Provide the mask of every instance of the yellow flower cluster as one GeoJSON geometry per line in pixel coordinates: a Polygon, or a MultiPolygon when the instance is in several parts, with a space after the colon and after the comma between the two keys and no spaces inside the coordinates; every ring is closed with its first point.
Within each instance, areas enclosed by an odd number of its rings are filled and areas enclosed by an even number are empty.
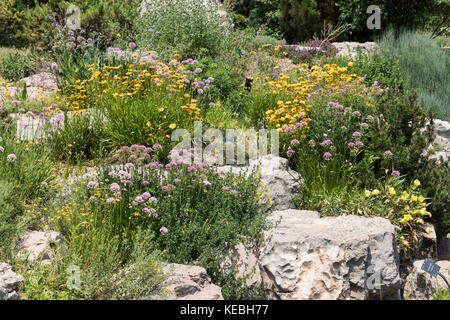
{"type": "Polygon", "coordinates": [[[409,191],[397,192],[394,187],[388,186],[384,192],[377,189],[371,190],[365,190],[365,197],[372,200],[382,200],[386,206],[390,208],[388,216],[397,225],[397,229],[400,233],[400,242],[404,251],[408,250],[411,246],[419,241],[417,237],[417,231],[423,231],[428,233],[432,230],[425,224],[424,217],[431,217],[431,213],[426,209],[429,204],[427,204],[423,196],[415,191],[421,184],[419,180],[415,180],[409,191]]]}
{"type": "Polygon", "coordinates": [[[359,87],[361,78],[354,74],[349,74],[347,67],[339,67],[335,64],[331,65],[327,64],[322,67],[315,65],[310,70],[306,64],[303,64],[298,67],[297,73],[300,76],[289,76],[283,73],[278,74],[277,80],[273,80],[270,76],[259,76],[255,78],[258,89],[265,90],[271,94],[277,96],[286,98],[277,102],[277,107],[266,111],[266,117],[269,123],[273,125],[280,130],[285,126],[292,128],[296,127],[302,120],[302,128],[308,129],[307,124],[311,119],[307,115],[311,107],[308,103],[308,99],[321,88],[331,92],[336,93],[352,88],[359,87]]]}

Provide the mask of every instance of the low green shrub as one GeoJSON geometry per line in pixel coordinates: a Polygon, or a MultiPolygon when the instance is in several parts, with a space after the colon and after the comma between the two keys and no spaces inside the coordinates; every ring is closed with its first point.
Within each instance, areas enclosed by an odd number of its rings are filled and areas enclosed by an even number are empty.
{"type": "Polygon", "coordinates": [[[10,53],[7,57],[0,61],[0,76],[7,80],[13,81],[17,81],[30,75],[33,67],[32,57],[18,53],[16,51],[15,55],[10,53]]]}

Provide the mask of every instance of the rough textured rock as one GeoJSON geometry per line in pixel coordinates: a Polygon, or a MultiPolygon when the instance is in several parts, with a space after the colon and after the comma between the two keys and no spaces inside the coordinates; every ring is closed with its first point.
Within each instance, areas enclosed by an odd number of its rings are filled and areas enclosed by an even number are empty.
{"type": "MultiPolygon", "coordinates": [[[[447,288],[447,286],[442,278],[438,276],[434,278],[426,272],[422,270],[422,266],[425,260],[416,260],[413,265],[413,270],[408,276],[404,288],[404,295],[406,299],[417,300],[433,300],[433,295],[437,290],[438,288],[442,289],[447,288]]],[[[450,261],[445,260],[435,262],[440,266],[440,273],[444,275],[450,281],[450,261]]]]}
{"type": "Polygon", "coordinates": [[[32,75],[21,80],[26,83],[26,87],[27,93],[29,99],[37,100],[41,97],[47,97],[53,94],[58,88],[56,78],[52,73],[48,72],[43,72],[36,74],[32,75]]]}
{"type": "Polygon", "coordinates": [[[338,51],[337,56],[344,56],[353,58],[357,56],[358,50],[361,50],[362,53],[369,53],[374,52],[377,48],[377,46],[375,42],[367,42],[363,43],[353,42],[333,42],[332,45],[334,45],[338,51]]]}
{"type": "Polygon", "coordinates": [[[16,273],[12,271],[11,266],[5,263],[0,263],[0,300],[17,300],[19,297],[16,291],[19,283],[25,279],[21,275],[17,275],[16,273]]]}
{"type": "Polygon", "coordinates": [[[297,194],[298,194],[301,182],[301,177],[297,172],[289,168],[287,159],[282,158],[272,155],[267,155],[255,160],[250,160],[249,166],[243,166],[229,165],[216,168],[218,172],[223,178],[230,172],[235,175],[244,174],[247,176],[253,172],[258,172],[260,168],[260,176],[262,185],[260,189],[260,193],[266,193],[268,198],[273,199],[273,206],[275,210],[281,210],[290,208],[294,208],[293,200],[297,194]]]}
{"type": "Polygon", "coordinates": [[[399,274],[399,258],[396,243],[396,234],[394,226],[387,219],[355,216],[348,216],[320,218],[318,212],[298,210],[273,211],[268,221],[281,221],[278,226],[269,231],[270,241],[262,251],[260,259],[260,267],[262,278],[262,283],[268,299],[292,300],[313,299],[360,299],[369,298],[398,299],[401,286],[401,280],[399,274]]]}
{"type": "Polygon", "coordinates": [[[221,288],[213,284],[212,283],[207,274],[205,269],[198,266],[193,266],[177,264],[168,264],[161,270],[165,274],[170,274],[169,278],[161,285],[163,292],[159,291],[152,294],[148,299],[158,299],[165,298],[169,300],[223,300],[221,292],[221,288]],[[164,298],[164,291],[169,294],[164,298]]]}
{"type": "Polygon", "coordinates": [[[41,261],[41,263],[49,263],[53,259],[55,255],[52,249],[52,246],[62,243],[62,238],[61,234],[55,231],[39,232],[41,231],[29,231],[21,240],[19,244],[20,251],[18,255],[18,259],[23,259],[26,257],[29,262],[36,262],[41,261]]]}
{"type": "Polygon", "coordinates": [[[439,151],[435,152],[431,157],[432,158],[441,159],[445,161],[449,160],[450,156],[450,123],[439,119],[434,119],[434,131],[436,135],[433,145],[438,147],[439,151]]]}
{"type": "Polygon", "coordinates": [[[436,259],[437,257],[437,238],[434,226],[430,224],[425,225],[431,229],[430,233],[422,232],[418,234],[419,240],[418,246],[419,250],[418,251],[418,255],[414,258],[417,259],[423,259],[427,258],[432,259],[436,259]]]}

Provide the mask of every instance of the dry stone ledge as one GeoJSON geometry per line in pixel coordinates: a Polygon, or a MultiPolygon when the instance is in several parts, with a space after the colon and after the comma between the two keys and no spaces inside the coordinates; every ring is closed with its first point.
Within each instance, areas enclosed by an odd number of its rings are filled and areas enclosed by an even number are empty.
{"type": "Polygon", "coordinates": [[[169,277],[161,286],[162,289],[151,294],[146,300],[159,300],[165,298],[168,300],[223,300],[221,288],[213,284],[207,274],[205,269],[199,266],[195,266],[176,264],[167,264],[162,270],[163,273],[169,275],[169,277]],[[168,296],[164,297],[164,293],[168,293],[168,296]]]}
{"type": "MultiPolygon", "coordinates": [[[[405,298],[412,300],[433,300],[433,295],[439,289],[444,289],[448,288],[446,284],[443,279],[438,275],[435,279],[429,274],[422,270],[422,266],[425,260],[416,260],[413,265],[413,270],[408,276],[404,288],[404,294],[405,298]]],[[[435,263],[441,267],[439,272],[443,275],[450,281],[450,261],[446,260],[442,260],[435,263]]]]}
{"type": "Polygon", "coordinates": [[[27,261],[34,263],[39,261],[45,264],[50,263],[52,259],[54,259],[55,255],[52,249],[52,245],[58,245],[62,244],[63,239],[61,234],[55,231],[39,232],[41,231],[29,231],[21,240],[19,244],[19,248],[21,249],[18,254],[18,259],[23,259],[27,257],[27,261]]]}
{"type": "Polygon", "coordinates": [[[16,291],[19,283],[25,279],[21,275],[17,275],[14,271],[13,273],[11,266],[5,263],[0,262],[0,300],[18,300],[19,297],[16,291]]]}
{"type": "Polygon", "coordinates": [[[254,160],[250,160],[248,166],[227,165],[217,168],[217,171],[221,177],[225,177],[229,172],[238,177],[241,174],[248,176],[253,172],[257,174],[260,169],[260,174],[262,186],[261,186],[259,191],[262,193],[267,193],[265,189],[269,189],[267,196],[273,200],[273,206],[274,210],[282,210],[295,207],[293,203],[294,198],[298,194],[302,180],[300,175],[295,171],[290,169],[288,163],[287,159],[276,156],[270,154],[254,160]]]}
{"type": "Polygon", "coordinates": [[[293,300],[318,300],[329,299],[333,300],[366,299],[400,299],[401,280],[399,273],[399,256],[397,248],[395,227],[386,219],[375,217],[346,216],[319,218],[319,212],[289,209],[272,213],[267,220],[278,224],[266,233],[269,241],[260,251],[258,258],[242,248],[238,248],[242,254],[236,264],[241,269],[240,274],[245,274],[255,266],[259,267],[259,272],[254,274],[252,281],[260,282],[265,292],[266,299],[293,300]]]}

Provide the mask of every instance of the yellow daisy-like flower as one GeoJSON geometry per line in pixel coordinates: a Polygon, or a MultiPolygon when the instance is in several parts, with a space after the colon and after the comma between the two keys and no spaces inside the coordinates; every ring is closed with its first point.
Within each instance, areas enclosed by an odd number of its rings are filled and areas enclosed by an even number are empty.
{"type": "Polygon", "coordinates": [[[391,186],[388,190],[390,195],[392,196],[396,195],[396,192],[394,188],[392,187],[391,186]]]}
{"type": "Polygon", "coordinates": [[[380,194],[380,191],[378,189],[374,189],[371,193],[372,195],[376,195],[380,194]]]}
{"type": "Polygon", "coordinates": [[[366,197],[370,197],[371,193],[369,190],[365,190],[365,195],[366,197]]]}
{"type": "Polygon", "coordinates": [[[177,125],[173,123],[169,125],[169,128],[173,130],[177,127],[177,125]]]}
{"type": "Polygon", "coordinates": [[[399,222],[405,224],[409,221],[413,219],[413,218],[410,214],[406,214],[399,222]]]}
{"type": "Polygon", "coordinates": [[[415,184],[413,185],[417,187],[421,185],[420,181],[417,179],[416,180],[415,179],[413,183],[415,184]]]}
{"type": "Polygon", "coordinates": [[[446,236],[446,238],[450,239],[450,234],[449,232],[446,236]]]}

